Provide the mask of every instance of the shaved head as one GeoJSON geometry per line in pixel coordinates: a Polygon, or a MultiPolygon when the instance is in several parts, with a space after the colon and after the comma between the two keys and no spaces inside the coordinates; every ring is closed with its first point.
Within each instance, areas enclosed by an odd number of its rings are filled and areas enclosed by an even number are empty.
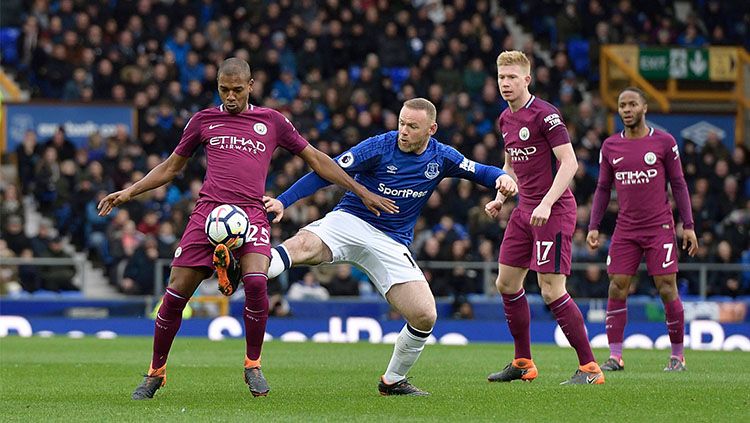
{"type": "Polygon", "coordinates": [[[222,62],[219,68],[217,77],[218,75],[219,79],[222,75],[231,76],[236,76],[240,77],[244,81],[250,82],[251,76],[251,71],[249,66],[247,62],[241,59],[234,57],[226,59],[222,62]]]}

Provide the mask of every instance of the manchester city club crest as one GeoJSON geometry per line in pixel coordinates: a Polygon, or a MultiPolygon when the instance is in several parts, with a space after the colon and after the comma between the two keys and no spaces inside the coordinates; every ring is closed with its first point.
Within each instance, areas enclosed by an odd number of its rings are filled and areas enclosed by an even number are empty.
{"type": "Polygon", "coordinates": [[[427,165],[427,168],[424,174],[428,179],[432,179],[436,178],[439,174],[439,167],[438,163],[437,163],[432,162],[427,165]]]}
{"type": "Polygon", "coordinates": [[[253,127],[254,131],[258,134],[261,135],[265,135],[267,132],[267,128],[265,124],[261,123],[256,123],[253,127]]]}
{"type": "Polygon", "coordinates": [[[656,162],[657,158],[654,152],[647,152],[644,157],[645,164],[652,165],[656,162]]]}
{"type": "Polygon", "coordinates": [[[522,127],[519,131],[519,138],[524,141],[528,140],[530,135],[529,129],[526,127],[522,127]]]}

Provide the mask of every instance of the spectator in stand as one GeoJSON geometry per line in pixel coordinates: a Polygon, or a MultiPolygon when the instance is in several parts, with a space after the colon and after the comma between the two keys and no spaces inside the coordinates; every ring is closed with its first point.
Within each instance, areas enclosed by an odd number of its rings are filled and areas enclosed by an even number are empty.
{"type": "MultiPolygon", "coordinates": [[[[64,291],[77,291],[80,289],[73,284],[73,279],[76,274],[76,270],[74,265],[63,265],[43,266],[40,270],[42,283],[41,288],[45,290],[57,292],[64,291]]],[[[50,242],[48,251],[41,257],[73,259],[70,255],[63,250],[62,238],[58,237],[54,237],[50,242]]]]}
{"type": "Polygon", "coordinates": [[[576,298],[607,298],[609,282],[606,273],[597,265],[593,264],[586,267],[582,274],[577,276],[574,280],[572,289],[576,298]]]}
{"type": "Polygon", "coordinates": [[[305,274],[302,280],[293,283],[290,287],[287,293],[288,299],[293,301],[306,300],[325,300],[329,299],[330,295],[328,291],[318,283],[315,279],[314,273],[311,271],[305,274]]]}
{"type": "Polygon", "coordinates": [[[20,216],[12,215],[7,218],[5,227],[2,233],[2,237],[6,242],[9,249],[13,251],[15,255],[20,256],[24,250],[32,251],[32,245],[30,239],[25,235],[23,220],[20,216]]]}
{"type": "Polygon", "coordinates": [[[351,265],[346,264],[336,266],[336,273],[329,283],[325,285],[331,296],[359,296],[359,281],[352,276],[352,272],[351,265]]]}
{"type": "Polygon", "coordinates": [[[16,149],[16,155],[18,179],[20,181],[23,195],[28,195],[33,193],[35,188],[35,180],[34,175],[37,163],[41,159],[43,147],[37,143],[37,136],[34,130],[30,129],[25,131],[22,141],[16,149]]]}
{"type": "MultiPolygon", "coordinates": [[[[741,294],[740,276],[740,272],[734,271],[716,271],[709,274],[708,282],[709,292],[713,294],[735,297],[741,294]]],[[[728,241],[722,240],[716,245],[715,261],[720,264],[734,264],[738,262],[736,255],[732,246],[728,241]]]]}
{"type": "Polygon", "coordinates": [[[8,184],[0,192],[0,198],[2,198],[2,202],[0,204],[0,235],[6,233],[8,221],[12,217],[16,217],[21,218],[23,227],[23,218],[25,215],[25,207],[19,191],[16,185],[8,184]]]}
{"type": "Polygon", "coordinates": [[[45,143],[44,147],[47,148],[51,147],[55,149],[57,153],[57,158],[61,161],[74,159],[76,150],[75,146],[66,136],[64,126],[59,126],[51,138],[45,143]]]}
{"type": "Polygon", "coordinates": [[[119,285],[120,290],[125,294],[136,295],[150,295],[154,294],[154,272],[156,261],[159,257],[158,243],[156,239],[152,237],[147,237],[144,241],[142,245],[137,248],[130,259],[129,258],[124,270],[123,278],[119,285]]]}

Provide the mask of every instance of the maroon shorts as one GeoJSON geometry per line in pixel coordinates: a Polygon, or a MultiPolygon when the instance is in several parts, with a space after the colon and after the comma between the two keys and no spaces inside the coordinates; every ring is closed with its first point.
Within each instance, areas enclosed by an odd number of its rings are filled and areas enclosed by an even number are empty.
{"type": "Polygon", "coordinates": [[[540,273],[553,273],[569,275],[571,266],[572,236],[575,230],[576,218],[574,214],[563,214],[551,215],[547,223],[542,226],[533,226],[529,223],[532,213],[515,208],[512,213],[507,226],[501,246],[498,260],[500,264],[517,267],[530,269],[540,273]]]}
{"type": "MultiPolygon", "coordinates": [[[[182,267],[207,267],[213,269],[213,255],[214,247],[209,241],[205,231],[205,222],[211,211],[222,203],[206,201],[200,201],[196,205],[189,218],[189,222],[177,248],[171,266],[182,267]]],[[[246,206],[242,208],[249,217],[250,224],[245,243],[240,247],[232,251],[235,257],[239,258],[249,253],[257,253],[262,254],[270,258],[270,227],[265,210],[258,207],[246,206]]]]}
{"type": "Polygon", "coordinates": [[[607,259],[608,273],[612,274],[635,275],[642,258],[645,254],[647,268],[649,275],[659,275],[677,273],[678,269],[678,247],[673,226],[669,225],[668,229],[661,226],[656,228],[637,232],[615,230],[611,242],[607,259]]]}

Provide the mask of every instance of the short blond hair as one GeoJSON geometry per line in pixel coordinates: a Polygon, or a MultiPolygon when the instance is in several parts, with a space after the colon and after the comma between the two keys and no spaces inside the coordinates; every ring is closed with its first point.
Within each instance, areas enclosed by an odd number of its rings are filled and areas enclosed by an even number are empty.
{"type": "Polygon", "coordinates": [[[426,99],[422,98],[414,98],[404,102],[404,107],[406,107],[417,110],[423,110],[425,111],[430,122],[435,122],[437,113],[435,105],[430,101],[426,99]]]}
{"type": "Polygon", "coordinates": [[[526,69],[527,73],[530,73],[531,64],[525,53],[520,51],[514,50],[512,51],[503,51],[497,58],[496,63],[498,67],[503,66],[519,65],[522,69],[526,69]]]}

